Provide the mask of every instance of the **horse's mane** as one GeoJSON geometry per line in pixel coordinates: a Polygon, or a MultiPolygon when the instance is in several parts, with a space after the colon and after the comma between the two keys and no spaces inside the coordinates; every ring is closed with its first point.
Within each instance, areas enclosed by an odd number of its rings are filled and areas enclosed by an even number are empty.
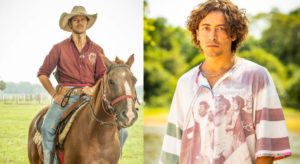
{"type": "Polygon", "coordinates": [[[93,95],[91,96],[92,98],[92,106],[94,107],[96,104],[95,103],[100,100],[97,99],[100,99],[102,96],[103,91],[102,90],[101,83],[103,82],[103,78],[100,78],[96,83],[95,85],[97,86],[95,87],[93,95]]]}

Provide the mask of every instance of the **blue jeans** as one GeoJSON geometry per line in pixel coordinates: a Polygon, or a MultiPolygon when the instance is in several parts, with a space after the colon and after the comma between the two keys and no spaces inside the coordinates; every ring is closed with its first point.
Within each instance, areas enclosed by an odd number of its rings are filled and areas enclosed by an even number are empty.
{"type": "MultiPolygon", "coordinates": [[[[71,96],[69,100],[67,105],[64,107],[60,107],[62,106],[54,102],[53,102],[51,106],[47,112],[42,126],[42,141],[44,157],[44,164],[49,164],[50,162],[51,153],[53,148],[55,134],[57,126],[60,121],[61,117],[65,111],[79,99],[79,96],[71,96]]],[[[119,132],[119,138],[121,149],[122,151],[122,148],[127,138],[128,134],[128,133],[127,129],[120,129],[119,132]]],[[[58,164],[56,152],[55,154],[53,164],[58,164]]]]}
{"type": "MultiPolygon", "coordinates": [[[[50,158],[53,147],[55,134],[57,126],[60,121],[61,117],[65,111],[79,99],[79,96],[71,96],[69,99],[68,103],[65,107],[61,107],[61,105],[54,102],[52,104],[46,114],[42,127],[42,141],[44,156],[44,164],[49,164],[50,162],[50,158]]],[[[56,152],[53,163],[54,164],[58,164],[56,152]]]]}
{"type": "Polygon", "coordinates": [[[119,137],[121,152],[122,150],[122,149],[128,136],[128,130],[126,129],[120,129],[119,132],[119,137]]]}

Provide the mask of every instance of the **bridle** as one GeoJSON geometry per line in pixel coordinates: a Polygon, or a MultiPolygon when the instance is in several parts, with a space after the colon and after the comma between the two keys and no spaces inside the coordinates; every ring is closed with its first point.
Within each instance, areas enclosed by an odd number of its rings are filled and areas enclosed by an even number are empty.
{"type": "MultiPolygon", "coordinates": [[[[129,98],[133,100],[133,102],[138,102],[136,103],[140,104],[137,98],[136,91],[135,93],[135,97],[131,95],[122,95],[116,98],[111,101],[107,99],[106,95],[106,91],[104,83],[106,78],[106,77],[112,69],[120,67],[124,67],[130,70],[130,68],[128,65],[124,64],[111,64],[106,70],[105,74],[103,78],[102,87],[103,94],[102,95],[102,103],[101,101],[103,111],[109,116],[115,118],[115,120],[117,119],[116,114],[119,115],[119,113],[117,113],[117,109],[114,106],[114,105],[123,100],[129,98]]],[[[101,125],[106,125],[113,126],[114,124],[114,122],[105,122],[97,118],[92,107],[91,102],[90,104],[90,108],[93,118],[101,125]]]]}

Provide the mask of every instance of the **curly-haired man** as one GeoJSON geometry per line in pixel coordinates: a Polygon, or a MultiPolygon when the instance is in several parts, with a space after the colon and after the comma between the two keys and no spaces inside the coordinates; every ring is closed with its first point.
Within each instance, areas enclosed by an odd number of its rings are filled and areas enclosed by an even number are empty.
{"type": "Polygon", "coordinates": [[[279,98],[271,76],[265,68],[257,64],[242,58],[235,56],[235,54],[248,32],[248,22],[243,10],[241,10],[229,0],[210,0],[199,5],[196,9],[192,11],[187,23],[187,28],[192,34],[192,43],[200,49],[205,54],[205,60],[196,67],[190,70],[179,78],[172,103],[167,128],[167,132],[164,138],[161,156],[160,163],[203,164],[243,163],[247,164],[256,163],[273,163],[274,160],[278,160],[291,155],[288,134],[279,98]],[[205,112],[199,112],[204,110],[201,104],[205,104],[205,112]]]}

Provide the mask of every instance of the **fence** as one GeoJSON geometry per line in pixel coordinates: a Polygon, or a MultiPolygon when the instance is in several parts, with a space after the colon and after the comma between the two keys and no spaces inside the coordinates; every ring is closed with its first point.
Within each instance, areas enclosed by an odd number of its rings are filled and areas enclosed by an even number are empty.
{"type": "Polygon", "coordinates": [[[51,96],[46,94],[0,94],[0,103],[9,104],[50,104],[51,102],[51,96]]]}

